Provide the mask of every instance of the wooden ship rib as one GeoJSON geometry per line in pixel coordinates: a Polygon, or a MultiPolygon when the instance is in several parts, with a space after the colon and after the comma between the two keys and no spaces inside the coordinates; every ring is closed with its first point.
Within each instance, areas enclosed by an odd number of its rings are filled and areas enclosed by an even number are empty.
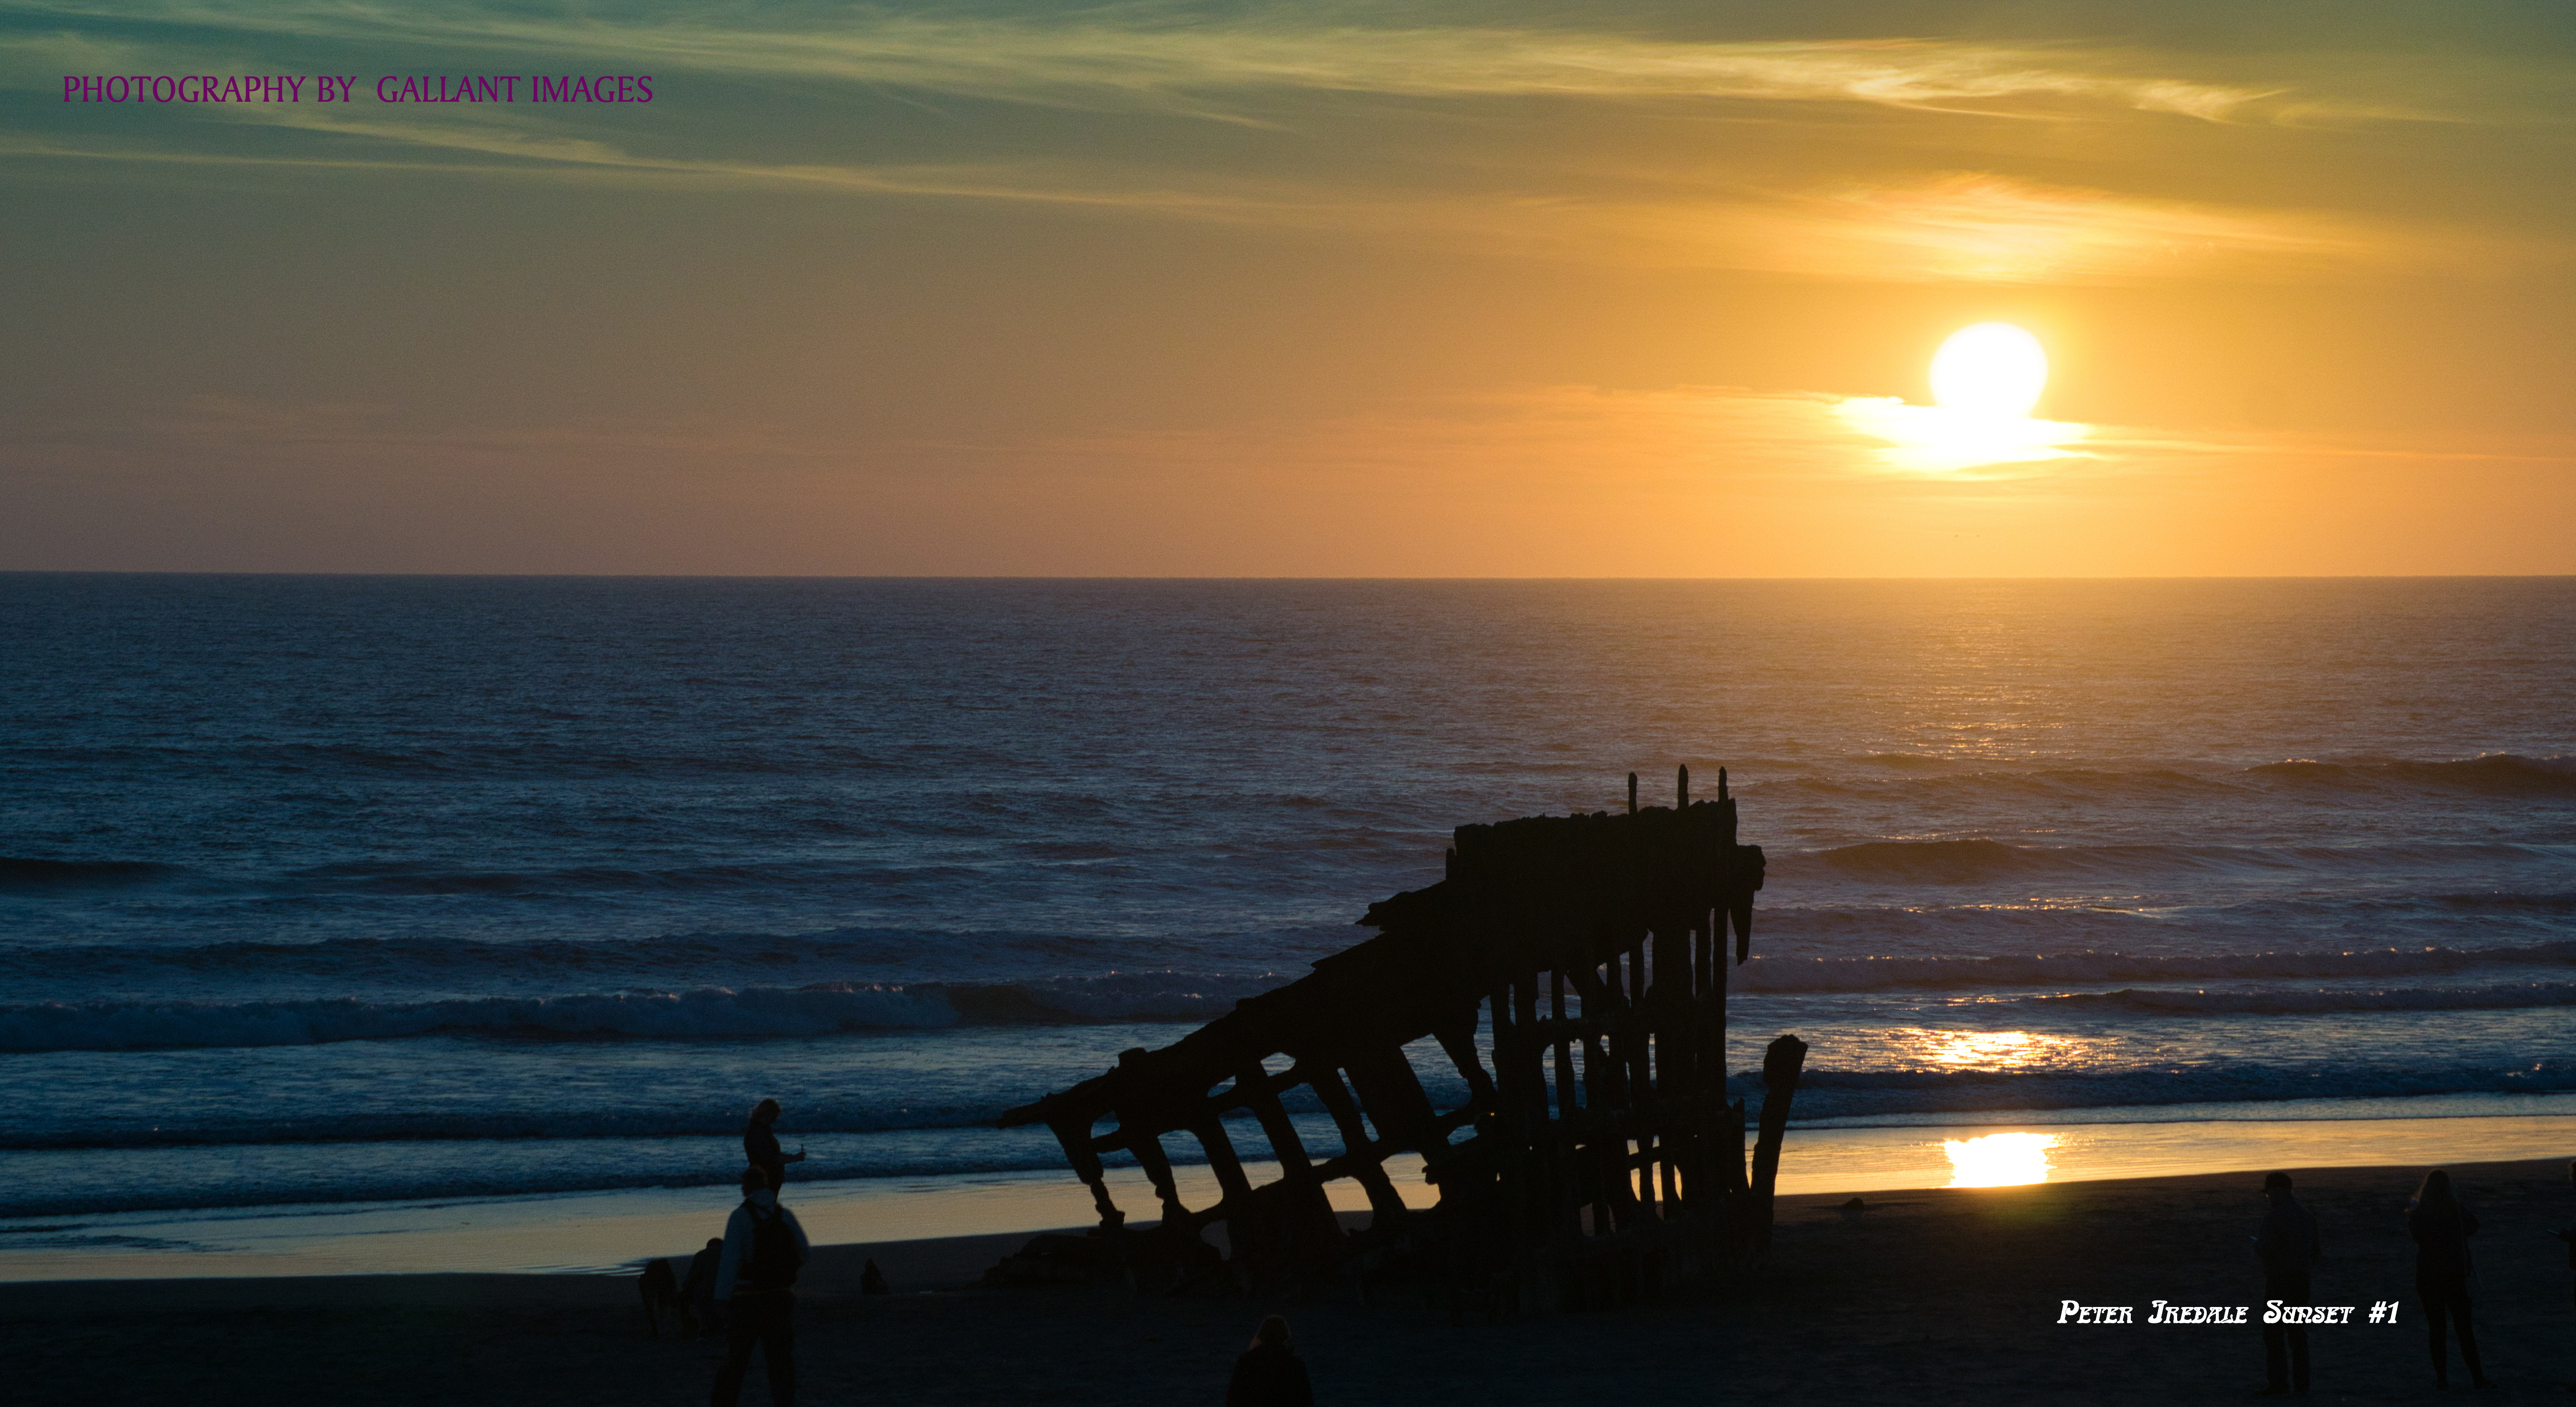
{"type": "Polygon", "coordinates": [[[1175,1280],[1193,1269],[1256,1288],[1401,1256],[1432,1269],[1462,1307],[1498,1313],[1616,1304],[1756,1258],[1767,1238],[1771,1184],[1804,1045],[1785,1035],[1767,1053],[1761,1136],[1747,1170],[1742,1102],[1726,1098],[1727,968],[1749,956],[1753,897],[1765,879],[1762,850],[1738,843],[1738,813],[1721,770],[1716,800],[1693,802],[1683,767],[1674,806],[1638,808],[1631,774],[1628,809],[1458,827],[1441,882],[1373,904],[1359,922],[1379,935],[1313,964],[1312,974],[1254,998],[1166,1048],[1126,1050],[1108,1073],[1006,1113],[1002,1127],[1046,1124],[1092,1195],[1105,1237],[1130,1266],[1129,1241],[1152,1235],[1189,1252],[1153,1258],[1175,1280]],[[1128,1233],[1108,1185],[1104,1154],[1132,1154],[1161,1204],[1156,1232],[1128,1233]],[[1195,1139],[1221,1192],[1211,1206],[1183,1205],[1165,1137],[1195,1139]],[[1405,1049],[1428,1039],[1463,1079],[1465,1102],[1445,1108],[1427,1092],[1405,1049]],[[1302,1142],[1283,1097],[1310,1088],[1339,1133],[1340,1149],[1319,1157],[1302,1142]],[[1392,1155],[1420,1154],[1438,1204],[1409,1211],[1385,1165],[1392,1155]],[[1324,1189],[1343,1177],[1363,1188],[1374,1214],[1365,1228],[1345,1232],[1324,1189]],[[1279,1175],[1257,1186],[1246,1167],[1247,1122],[1256,1126],[1279,1175]],[[1199,1233],[1221,1222],[1230,1252],[1220,1264],[1199,1233]]]}

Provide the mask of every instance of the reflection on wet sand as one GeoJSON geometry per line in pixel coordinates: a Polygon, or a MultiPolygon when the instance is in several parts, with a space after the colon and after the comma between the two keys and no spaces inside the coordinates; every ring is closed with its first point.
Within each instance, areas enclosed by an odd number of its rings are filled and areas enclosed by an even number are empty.
{"type": "Polygon", "coordinates": [[[1919,1117],[1867,1125],[1793,1127],[1785,1143],[1779,1186],[1784,1193],[1854,1192],[2187,1175],[2225,1171],[2360,1166],[2425,1166],[2445,1162],[2564,1158],[2576,1144],[2576,1094],[2536,1094],[2466,1100],[2444,1097],[2401,1102],[2413,1118],[2354,1118],[2351,1101],[2289,1101],[2269,1106],[2279,1118],[2246,1119],[2246,1105],[2175,1105],[2159,1121],[2134,1120],[2135,1110],[2030,1110],[2009,1116],[1942,1121],[1919,1117]],[[2023,1166],[2032,1176],[1969,1180],[1955,1150],[1965,1148],[1981,1170],[1986,1150],[2012,1148],[2004,1139],[2052,1139],[2023,1166]]]}
{"type": "Polygon", "coordinates": [[[1943,1146],[1953,1169],[1950,1187],[1990,1187],[2028,1185],[2047,1181],[2051,1168],[2048,1151],[2060,1142],[2059,1136],[2022,1132],[1987,1135],[1963,1140],[1945,1140],[1943,1146]]]}

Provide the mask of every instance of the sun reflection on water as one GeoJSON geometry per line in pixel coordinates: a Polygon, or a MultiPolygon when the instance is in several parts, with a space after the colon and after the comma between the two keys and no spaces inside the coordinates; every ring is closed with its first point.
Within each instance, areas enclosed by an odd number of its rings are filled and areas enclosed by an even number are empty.
{"type": "Polygon", "coordinates": [[[2004,1066],[2029,1063],[2045,1044],[2029,1032],[2007,1031],[2003,1032],[1962,1032],[1942,1033],[1942,1044],[1931,1052],[1935,1060],[1949,1065],[2004,1066]]]}
{"type": "Polygon", "coordinates": [[[1970,1031],[1898,1028],[1884,1033],[1887,1041],[1911,1051],[1924,1066],[1939,1069],[2009,1070],[2042,1067],[2074,1068],[2090,1064],[2088,1047],[2093,1044],[2085,1039],[2023,1031],[1970,1031]]]}
{"type": "Polygon", "coordinates": [[[2019,1186],[2047,1182],[2051,1169],[2047,1151],[2061,1141],[2056,1135],[2019,1132],[1987,1135],[1963,1140],[1945,1140],[1943,1146],[1954,1169],[1950,1188],[2019,1186]]]}

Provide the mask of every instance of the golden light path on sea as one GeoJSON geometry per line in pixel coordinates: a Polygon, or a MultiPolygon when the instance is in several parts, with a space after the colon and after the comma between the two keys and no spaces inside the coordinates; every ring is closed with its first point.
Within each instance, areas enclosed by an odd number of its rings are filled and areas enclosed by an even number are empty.
{"type": "Polygon", "coordinates": [[[2098,1040],[2017,1030],[1995,1031],[1970,1031],[1921,1028],[1883,1028],[1870,1034],[1872,1042],[1904,1051],[1923,1067],[1948,1070],[2007,1070],[2039,1067],[2082,1068],[2098,1061],[2098,1040]]]}

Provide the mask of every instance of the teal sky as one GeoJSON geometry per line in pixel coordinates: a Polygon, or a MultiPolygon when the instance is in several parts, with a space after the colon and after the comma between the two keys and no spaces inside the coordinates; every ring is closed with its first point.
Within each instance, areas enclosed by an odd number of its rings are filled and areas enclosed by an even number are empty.
{"type": "Polygon", "coordinates": [[[2,249],[0,569],[1564,575],[2567,572],[2576,471],[2576,180],[2569,180],[2576,10],[2548,3],[2367,4],[939,6],[147,3],[95,7],[0,2],[2,249]],[[2038,333],[2055,369],[2039,414],[2088,429],[2066,457],[2003,469],[1907,471],[1830,408],[1860,398],[1925,399],[1924,364],[1950,330],[1995,319],[2038,333]],[[356,74],[353,105],[65,104],[65,74],[356,74]],[[382,74],[653,74],[651,104],[398,106],[372,100],[382,74]]]}

